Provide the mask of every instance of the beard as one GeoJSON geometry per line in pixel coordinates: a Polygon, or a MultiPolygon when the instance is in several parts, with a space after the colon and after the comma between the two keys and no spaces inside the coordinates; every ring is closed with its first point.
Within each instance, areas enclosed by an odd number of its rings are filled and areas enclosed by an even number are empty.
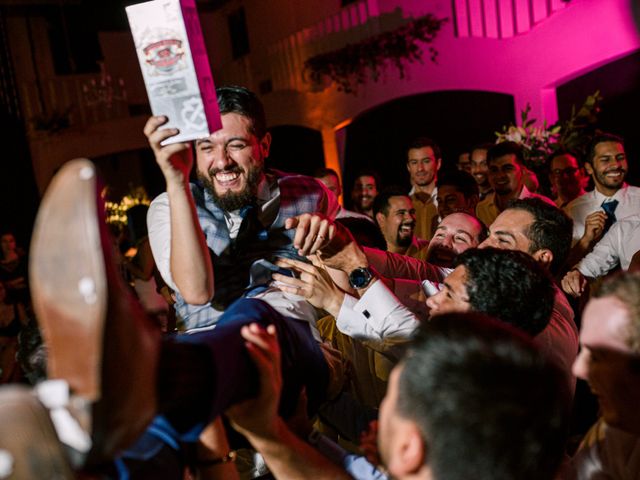
{"type": "Polygon", "coordinates": [[[514,187],[513,189],[511,183],[506,183],[508,184],[499,185],[495,185],[494,187],[494,191],[499,195],[508,195],[514,192],[514,187]]]}
{"type": "Polygon", "coordinates": [[[247,173],[247,179],[246,184],[242,190],[237,192],[229,191],[223,194],[219,194],[216,190],[212,180],[216,174],[222,171],[229,173],[236,173],[241,174],[245,171],[237,165],[228,169],[212,169],[208,171],[208,176],[200,171],[197,172],[197,177],[203,185],[209,192],[218,206],[225,211],[234,211],[251,204],[257,195],[258,185],[262,175],[262,168],[258,167],[250,167],[247,173]]]}
{"type": "Polygon", "coordinates": [[[621,168],[616,169],[611,169],[605,172],[595,172],[595,180],[600,184],[608,188],[621,188],[624,184],[625,177],[627,172],[621,168]],[[614,179],[609,178],[605,175],[613,172],[621,172],[620,178],[614,179]]]}
{"type": "Polygon", "coordinates": [[[367,210],[371,208],[374,200],[372,196],[367,195],[359,198],[358,205],[359,205],[361,210],[367,210]]]}
{"type": "Polygon", "coordinates": [[[398,232],[396,239],[396,244],[400,247],[409,247],[412,243],[413,238],[413,234],[404,236],[399,233],[398,232]]]}
{"type": "Polygon", "coordinates": [[[455,259],[457,254],[454,250],[443,245],[434,245],[428,249],[427,254],[426,261],[435,265],[447,268],[451,268],[455,259]]]}

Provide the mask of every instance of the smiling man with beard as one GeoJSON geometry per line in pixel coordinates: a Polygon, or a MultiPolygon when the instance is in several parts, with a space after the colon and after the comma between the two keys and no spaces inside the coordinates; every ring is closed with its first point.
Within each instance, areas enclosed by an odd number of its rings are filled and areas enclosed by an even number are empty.
{"type": "Polygon", "coordinates": [[[398,189],[387,189],[378,195],[374,201],[373,206],[374,218],[384,237],[387,245],[387,251],[422,259],[426,256],[426,250],[427,242],[418,239],[414,234],[416,223],[416,213],[410,197],[398,189]]]}
{"type": "Polygon", "coordinates": [[[587,173],[592,177],[595,188],[591,191],[575,199],[565,207],[565,211],[574,221],[573,237],[574,245],[571,257],[572,263],[576,263],[589,252],[608,230],[614,222],[638,213],[640,209],[640,188],[628,185],[624,182],[628,168],[628,162],[625,151],[623,138],[603,132],[592,139],[584,167],[587,173]]]}
{"type": "MultiPolygon", "coordinates": [[[[192,163],[190,143],[176,143],[162,146],[161,142],[177,134],[177,130],[164,128],[166,117],[150,117],[144,130],[166,181],[167,190],[152,202],[148,215],[149,237],[156,264],[166,282],[177,294],[176,310],[184,320],[188,329],[212,325],[233,301],[242,296],[248,288],[269,280],[271,275],[263,270],[264,263],[255,266],[255,262],[263,259],[274,261],[276,257],[300,258],[293,244],[294,231],[286,229],[286,220],[304,213],[317,212],[332,218],[337,210],[336,198],[313,178],[271,171],[263,167],[269,152],[271,137],[267,131],[263,105],[253,93],[242,87],[224,87],[216,90],[223,128],[195,142],[196,163],[198,183],[188,183],[192,163]]],[[[312,307],[299,297],[268,289],[260,293],[260,297],[287,315],[312,321],[315,317],[312,307]]],[[[315,241],[321,243],[325,235],[319,231],[315,241]]]]}
{"type": "Polygon", "coordinates": [[[352,208],[356,212],[367,216],[373,218],[373,204],[374,200],[378,194],[378,188],[380,184],[377,174],[375,172],[368,170],[362,170],[356,174],[351,194],[352,208]]]}

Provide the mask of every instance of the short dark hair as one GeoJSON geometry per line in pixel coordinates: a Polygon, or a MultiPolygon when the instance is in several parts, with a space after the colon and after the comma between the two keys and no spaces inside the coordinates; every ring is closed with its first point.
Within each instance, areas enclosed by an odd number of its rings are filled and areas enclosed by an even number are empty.
{"type": "Polygon", "coordinates": [[[216,89],[217,98],[220,114],[235,113],[247,117],[251,122],[250,130],[257,138],[261,139],[265,136],[267,132],[265,111],[262,102],[257,98],[256,94],[244,87],[238,86],[224,86],[216,89]]]}
{"type": "Polygon", "coordinates": [[[514,154],[519,164],[524,165],[524,153],[523,149],[521,145],[515,142],[510,141],[506,141],[494,145],[488,150],[487,155],[487,164],[489,164],[496,159],[506,155],[514,154]]]}
{"type": "Polygon", "coordinates": [[[563,377],[558,367],[542,355],[529,339],[505,325],[478,313],[451,313],[442,315],[422,324],[402,363],[398,383],[397,412],[403,417],[414,421],[421,431],[426,447],[425,461],[434,473],[434,478],[450,480],[466,480],[470,477],[486,480],[533,480],[553,478],[562,461],[569,417],[568,406],[570,402],[562,386],[563,377]]]}
{"type": "Polygon", "coordinates": [[[407,144],[406,152],[412,149],[417,149],[426,147],[430,147],[433,151],[436,159],[441,159],[442,157],[441,150],[437,143],[433,140],[431,138],[422,136],[415,138],[407,144]]]}
{"type": "Polygon", "coordinates": [[[486,248],[482,249],[470,249],[457,256],[454,262],[454,266],[464,265],[466,272],[466,288],[472,310],[493,316],[534,336],[541,332],[549,323],[555,296],[555,290],[553,281],[545,269],[528,254],[519,251],[486,248]]]}
{"type": "Polygon", "coordinates": [[[549,249],[553,255],[553,260],[550,266],[551,273],[558,273],[566,261],[571,247],[573,231],[573,220],[561,209],[538,198],[515,199],[508,204],[507,209],[515,209],[529,212],[535,219],[525,234],[531,243],[528,252],[532,254],[541,249],[549,249]]]}
{"type": "Polygon", "coordinates": [[[588,145],[585,161],[593,166],[593,160],[595,156],[595,149],[598,144],[606,142],[613,142],[621,144],[624,149],[624,142],[623,138],[617,135],[611,133],[603,132],[597,132],[591,139],[588,145]]]}
{"type": "Polygon", "coordinates": [[[493,147],[497,144],[493,143],[482,143],[476,145],[470,150],[470,154],[477,150],[486,150],[487,152],[493,147]]]}
{"type": "Polygon", "coordinates": [[[439,175],[436,182],[438,188],[445,185],[452,186],[462,193],[466,200],[474,196],[479,196],[479,191],[477,183],[472,175],[467,172],[459,170],[450,170],[439,175]]]}
{"type": "Polygon", "coordinates": [[[316,169],[313,173],[313,177],[316,178],[321,178],[327,176],[334,176],[334,177],[339,179],[340,178],[335,170],[330,168],[325,167],[321,167],[316,169]]]}
{"type": "Polygon", "coordinates": [[[567,149],[563,148],[558,148],[560,149],[555,150],[549,154],[546,158],[545,162],[548,168],[551,168],[551,164],[552,160],[559,156],[568,155],[574,158],[578,161],[577,159],[578,157],[572,152],[567,149]]]}
{"type": "Polygon", "coordinates": [[[354,185],[356,180],[361,177],[365,176],[369,176],[373,178],[376,184],[376,188],[379,190],[381,189],[381,185],[380,178],[378,172],[372,169],[366,168],[362,168],[357,171],[353,178],[354,185]]]}
{"type": "Polygon", "coordinates": [[[374,219],[379,212],[386,216],[388,215],[390,205],[389,202],[390,198],[393,197],[400,196],[410,198],[410,197],[406,191],[396,186],[392,186],[385,189],[378,193],[374,200],[372,208],[374,219]]]}

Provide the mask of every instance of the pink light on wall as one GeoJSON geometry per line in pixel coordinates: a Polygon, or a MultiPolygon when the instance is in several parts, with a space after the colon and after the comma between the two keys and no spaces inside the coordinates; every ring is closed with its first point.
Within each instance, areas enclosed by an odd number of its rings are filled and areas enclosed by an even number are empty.
{"type": "MultiPolygon", "coordinates": [[[[306,104],[316,106],[295,111],[279,97],[270,104],[270,117],[280,122],[309,124],[317,128],[319,123],[328,131],[347,119],[354,118],[375,107],[400,98],[424,93],[456,90],[493,92],[513,96],[515,116],[529,103],[532,108],[531,117],[550,122],[557,120],[556,87],[640,48],[640,38],[631,14],[631,0],[490,0],[362,0],[356,4],[361,9],[377,3],[383,16],[399,10],[404,17],[415,17],[429,13],[450,19],[438,36],[435,45],[439,53],[437,65],[428,62],[409,66],[402,80],[391,69],[376,82],[366,82],[357,95],[346,95],[329,88],[322,91],[307,92],[298,88],[294,95],[304,96],[306,104]]],[[[274,74],[274,84],[284,97],[297,88],[277,81],[280,77],[274,74]]],[[[375,25],[374,17],[369,10],[368,24],[375,25]]]]}
{"type": "Polygon", "coordinates": [[[497,0],[484,0],[484,9],[483,13],[485,28],[485,36],[488,38],[499,38],[499,26],[498,19],[496,14],[498,6],[497,0]]]}
{"type": "Polygon", "coordinates": [[[471,36],[478,37],[482,37],[486,36],[484,26],[484,13],[482,9],[482,0],[468,0],[469,16],[470,32],[471,36]]]}

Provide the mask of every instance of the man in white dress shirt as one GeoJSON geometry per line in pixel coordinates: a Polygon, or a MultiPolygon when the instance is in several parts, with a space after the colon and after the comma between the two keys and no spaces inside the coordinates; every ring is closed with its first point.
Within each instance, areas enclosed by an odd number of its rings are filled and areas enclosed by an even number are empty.
{"type": "Polygon", "coordinates": [[[594,248],[596,244],[616,221],[623,219],[640,211],[640,188],[627,185],[625,179],[628,169],[628,163],[622,138],[604,132],[594,137],[590,145],[585,164],[585,170],[592,178],[595,186],[593,190],[575,199],[564,208],[574,222],[573,239],[574,245],[571,255],[572,264],[576,263],[594,248]]]}
{"type": "Polygon", "coordinates": [[[565,276],[562,281],[562,288],[566,293],[577,297],[581,295],[586,287],[588,278],[593,279],[606,275],[619,265],[622,270],[628,270],[634,254],[640,251],[640,215],[632,215],[622,220],[615,222],[610,229],[595,246],[593,250],[588,254],[571,270],[565,276]]]}
{"type": "MultiPolygon", "coordinates": [[[[363,248],[347,236],[345,229],[335,224],[332,242],[335,249],[341,251],[338,260],[331,258],[326,259],[325,264],[339,269],[348,274],[358,268],[369,268],[372,273],[371,282],[347,293],[335,285],[323,268],[322,262],[314,260],[314,266],[287,259],[279,261],[283,266],[297,270],[301,275],[297,278],[274,275],[285,291],[297,291],[317,307],[324,309],[336,318],[339,329],[344,333],[363,340],[406,339],[410,337],[419,322],[415,315],[426,315],[426,310],[415,308],[415,303],[411,297],[417,292],[422,293],[421,281],[441,282],[451,270],[456,256],[471,248],[475,248],[486,238],[487,232],[476,218],[465,213],[455,213],[446,217],[438,227],[437,234],[429,245],[435,264],[409,259],[401,255],[369,248],[363,248]],[[380,277],[393,279],[379,282],[380,277]]],[[[424,306],[425,298],[422,294],[418,300],[424,306]]]]}

